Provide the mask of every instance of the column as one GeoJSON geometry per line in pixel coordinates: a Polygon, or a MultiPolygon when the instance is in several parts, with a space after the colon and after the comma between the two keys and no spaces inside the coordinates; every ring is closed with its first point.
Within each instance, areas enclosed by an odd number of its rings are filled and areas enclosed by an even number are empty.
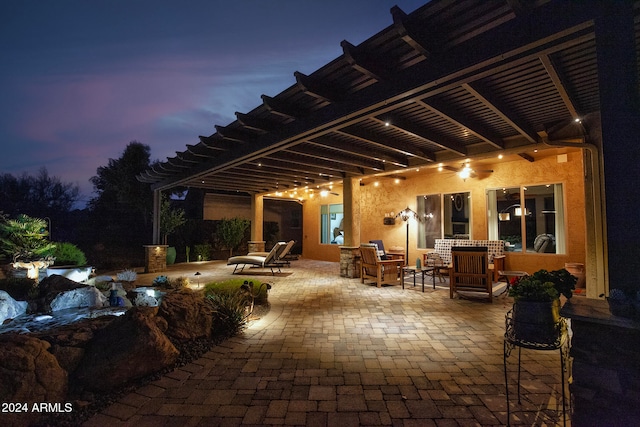
{"type": "Polygon", "coordinates": [[[602,150],[604,169],[606,236],[609,288],[639,289],[638,281],[634,277],[640,266],[640,246],[637,241],[640,234],[640,222],[637,215],[640,190],[637,180],[638,159],[640,159],[640,145],[638,139],[640,129],[636,52],[632,1],[606,1],[597,3],[600,8],[600,16],[596,21],[596,34],[598,71],[602,129],[602,150]]]}
{"type": "Polygon", "coordinates": [[[248,252],[261,252],[265,251],[265,242],[263,239],[264,206],[264,200],[263,195],[253,194],[251,198],[251,233],[250,240],[248,243],[248,252]]]}
{"type": "Polygon", "coordinates": [[[345,240],[344,238],[344,245],[340,247],[340,275],[343,277],[353,278],[360,277],[360,254],[359,250],[360,236],[360,180],[346,177],[343,181],[343,205],[344,215],[343,224],[345,240]]]}

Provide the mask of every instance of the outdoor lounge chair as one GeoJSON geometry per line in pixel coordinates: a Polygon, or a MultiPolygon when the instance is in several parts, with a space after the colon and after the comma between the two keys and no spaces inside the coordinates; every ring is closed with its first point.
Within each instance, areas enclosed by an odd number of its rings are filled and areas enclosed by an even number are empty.
{"type": "Polygon", "coordinates": [[[278,253],[284,254],[284,248],[288,245],[283,242],[278,242],[266,256],[254,255],[235,256],[228,259],[227,265],[235,265],[233,273],[234,274],[242,272],[246,265],[263,268],[269,268],[272,274],[275,274],[274,268],[277,268],[279,273],[282,263],[278,262],[275,255],[278,253]],[[238,270],[238,266],[242,267],[238,270]]]}
{"type": "MultiPolygon", "coordinates": [[[[288,242],[279,242],[275,245],[280,245],[275,254],[274,263],[277,264],[290,266],[291,260],[298,259],[291,256],[290,252],[295,243],[294,239],[288,242]],[[284,246],[281,245],[284,244],[284,246]]],[[[269,252],[251,252],[246,255],[253,256],[267,256],[269,252]]]]}

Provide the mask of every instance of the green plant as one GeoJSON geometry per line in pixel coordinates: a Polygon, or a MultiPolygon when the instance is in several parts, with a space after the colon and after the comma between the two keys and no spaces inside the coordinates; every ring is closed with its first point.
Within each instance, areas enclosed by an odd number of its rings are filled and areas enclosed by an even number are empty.
{"type": "Polygon", "coordinates": [[[196,260],[201,261],[205,261],[210,260],[211,256],[211,246],[208,244],[197,244],[195,245],[194,246],[194,254],[196,258],[196,260]]]}
{"type": "Polygon", "coordinates": [[[542,269],[529,276],[525,276],[519,279],[512,281],[509,291],[509,296],[513,297],[515,301],[553,301],[563,295],[568,299],[572,297],[572,292],[577,281],[576,277],[571,275],[566,269],[562,269],[549,272],[549,271],[542,269]]]}
{"type": "Polygon", "coordinates": [[[75,245],[67,242],[62,243],[57,243],[51,254],[55,258],[54,265],[58,266],[63,265],[85,266],[87,262],[84,252],[75,245]]]}
{"type": "Polygon", "coordinates": [[[230,250],[230,258],[233,254],[233,250],[236,249],[244,237],[246,231],[250,224],[249,220],[237,217],[229,219],[224,218],[219,222],[216,233],[226,248],[230,250]]]}
{"type": "MultiPolygon", "coordinates": [[[[224,281],[205,284],[205,294],[209,295],[210,294],[223,293],[232,294],[241,291],[242,287],[248,281],[241,279],[229,279],[224,281]]],[[[255,304],[263,304],[267,302],[268,298],[268,290],[266,286],[261,286],[257,283],[254,287],[256,292],[255,299],[255,304]]]]}
{"type": "Polygon", "coordinates": [[[171,207],[171,203],[165,195],[163,195],[161,200],[160,211],[160,231],[163,236],[163,241],[166,246],[167,243],[168,235],[172,233],[186,222],[185,213],[184,209],[175,209],[171,207]]]}
{"type": "Polygon", "coordinates": [[[46,220],[34,218],[21,214],[15,219],[8,219],[5,217],[0,217],[0,250],[2,254],[10,257],[15,262],[22,261],[27,262],[45,259],[51,252],[55,248],[55,244],[45,239],[48,235],[46,220]]]}
{"type": "Polygon", "coordinates": [[[577,282],[577,278],[563,268],[564,269],[555,270],[550,272],[546,270],[542,269],[536,272],[532,276],[532,278],[538,280],[545,282],[552,282],[556,290],[560,295],[564,295],[567,299],[571,298],[577,282]]]}
{"type": "Polygon", "coordinates": [[[228,293],[225,292],[221,293],[213,293],[207,294],[207,300],[211,303],[214,313],[213,320],[212,333],[216,336],[233,336],[239,333],[245,328],[247,323],[246,308],[249,301],[246,294],[240,292],[228,293]]]}
{"type": "Polygon", "coordinates": [[[536,301],[540,302],[545,301],[552,301],[559,298],[559,293],[555,288],[553,283],[548,281],[544,282],[532,278],[529,275],[528,277],[524,277],[512,284],[509,290],[509,296],[514,298],[515,301],[536,301]]]}

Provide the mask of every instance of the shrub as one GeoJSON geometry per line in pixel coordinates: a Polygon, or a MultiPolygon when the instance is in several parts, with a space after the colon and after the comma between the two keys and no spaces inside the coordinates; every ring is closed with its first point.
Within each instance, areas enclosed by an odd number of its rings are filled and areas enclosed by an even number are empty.
{"type": "Polygon", "coordinates": [[[208,244],[196,244],[198,245],[194,245],[194,255],[196,260],[199,261],[206,261],[210,260],[211,256],[211,246],[208,244]]]}
{"type": "Polygon", "coordinates": [[[246,310],[248,300],[246,295],[240,292],[230,293],[223,292],[207,294],[207,298],[212,305],[214,311],[212,333],[216,336],[233,336],[238,334],[245,328],[247,323],[246,310]]]}
{"type": "Polygon", "coordinates": [[[264,285],[256,283],[255,285],[250,285],[253,283],[242,279],[230,279],[225,281],[209,283],[205,286],[205,294],[222,293],[232,294],[240,291],[242,286],[246,284],[250,286],[252,292],[256,292],[255,297],[255,304],[263,304],[267,302],[268,296],[266,283],[264,285]]]}
{"type": "Polygon", "coordinates": [[[137,274],[135,271],[128,269],[125,270],[117,273],[117,278],[119,281],[134,282],[137,278],[137,274]]]}
{"type": "Polygon", "coordinates": [[[153,286],[165,287],[169,287],[170,285],[170,280],[167,276],[163,275],[161,275],[154,278],[153,283],[152,281],[153,286]]]}
{"type": "Polygon", "coordinates": [[[181,276],[171,281],[170,286],[174,289],[180,289],[184,287],[188,287],[190,285],[190,281],[188,277],[185,277],[181,276]]]}
{"type": "Polygon", "coordinates": [[[46,258],[54,248],[54,244],[46,239],[48,233],[46,229],[47,225],[45,220],[37,218],[33,218],[21,213],[16,219],[8,219],[4,216],[0,217],[0,250],[1,254],[9,256],[13,262],[20,261],[31,261],[46,258]]]}
{"type": "Polygon", "coordinates": [[[75,245],[67,242],[57,243],[51,255],[55,258],[54,265],[58,266],[65,265],[83,266],[87,264],[85,253],[75,245]]]}

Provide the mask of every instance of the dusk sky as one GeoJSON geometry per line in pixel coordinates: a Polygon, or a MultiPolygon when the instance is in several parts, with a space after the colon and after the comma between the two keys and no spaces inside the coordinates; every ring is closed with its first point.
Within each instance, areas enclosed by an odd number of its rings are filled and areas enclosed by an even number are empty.
{"type": "Polygon", "coordinates": [[[260,104],[262,94],[274,96],[295,83],[294,70],[309,74],[342,54],[340,43],[344,39],[356,45],[393,23],[389,9],[396,4],[408,14],[424,4],[426,0],[158,0],[0,0],[0,138],[2,149],[0,172],[19,175],[24,172],[35,175],[42,166],[62,181],[79,185],[84,202],[94,195],[90,180],[98,167],[107,165],[110,158],[119,158],[130,141],[136,140],[150,146],[152,160],[164,160],[198,141],[198,135],[212,135],[215,131],[214,125],[226,125],[235,120],[234,112],[248,112],[260,104]]]}

